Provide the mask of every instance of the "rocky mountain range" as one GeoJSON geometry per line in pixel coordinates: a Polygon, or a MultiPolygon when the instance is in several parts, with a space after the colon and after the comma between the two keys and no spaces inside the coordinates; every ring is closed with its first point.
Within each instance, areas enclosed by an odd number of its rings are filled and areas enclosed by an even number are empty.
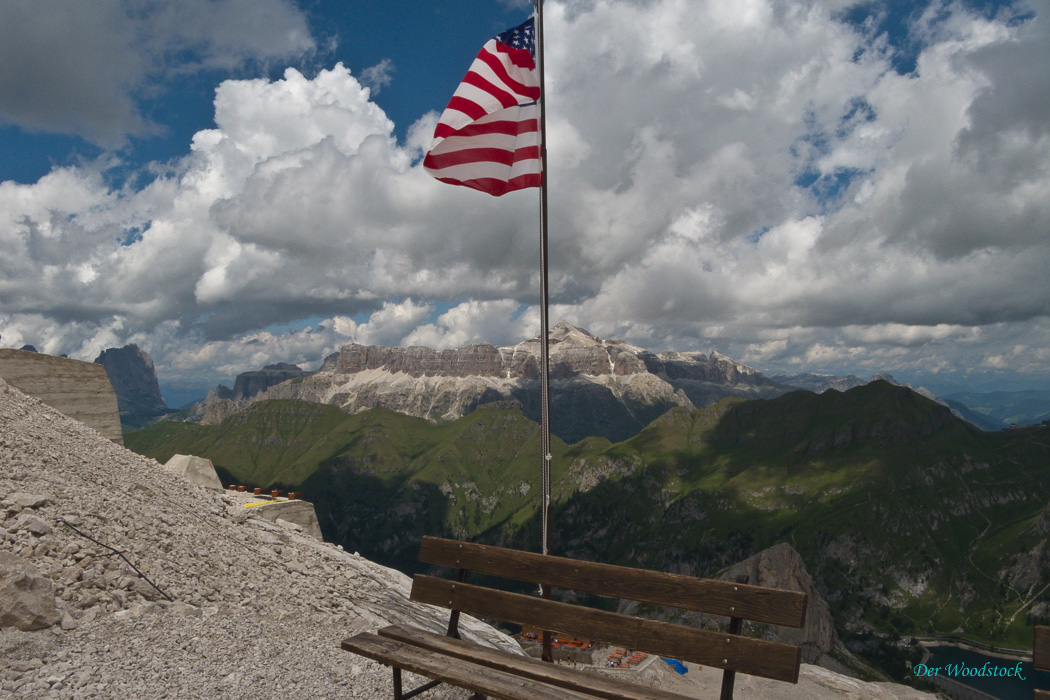
{"type": "MultiPolygon", "coordinates": [[[[295,399],[336,406],[350,414],[373,408],[385,408],[438,423],[452,421],[486,405],[515,405],[532,420],[540,420],[540,346],[538,337],[512,346],[494,346],[485,342],[443,351],[421,346],[395,347],[349,344],[325,358],[318,370],[310,371],[284,361],[236,376],[232,389],[220,384],[184,415],[192,421],[214,426],[255,402],[271,399],[295,399]]],[[[703,408],[726,398],[771,398],[800,389],[819,394],[831,390],[843,392],[878,380],[900,385],[889,373],[876,373],[866,380],[859,377],[809,373],[767,376],[718,352],[652,352],[624,342],[599,338],[586,330],[561,321],[550,332],[552,433],[571,443],[596,435],[615,442],[629,438],[672,407],[703,408]]],[[[987,431],[1000,430],[1010,424],[956,401],[941,399],[923,387],[908,386],[916,392],[951,408],[955,415],[987,431]]],[[[1036,398],[1018,396],[1018,402],[1027,401],[1023,409],[1008,408],[1000,413],[1027,418],[1014,422],[1039,423],[1028,418],[1045,414],[1050,401],[1037,392],[1036,398]]]]}
{"type": "MultiPolygon", "coordinates": [[[[196,412],[203,424],[215,424],[252,402],[269,399],[296,399],[333,405],[349,413],[379,407],[441,423],[454,420],[482,406],[495,403],[516,404],[529,419],[540,420],[540,343],[537,337],[512,346],[499,347],[483,343],[443,351],[424,347],[391,347],[350,344],[326,358],[319,370],[310,374],[290,365],[281,365],[287,373],[299,373],[253,394],[236,389],[230,394],[214,391],[196,412]]],[[[771,398],[790,390],[749,367],[717,353],[663,351],[659,355],[619,340],[606,340],[562,321],[550,331],[551,409],[552,432],[570,443],[595,435],[615,441],[629,438],[672,407],[693,408],[708,406],[726,397],[771,398]]],[[[249,390],[256,379],[240,375],[236,384],[249,390]]],[[[271,366],[265,380],[278,379],[277,366],[271,366]]]]}
{"type": "Polygon", "coordinates": [[[854,375],[843,376],[812,373],[804,373],[792,375],[778,374],[771,375],[771,380],[777,383],[798,389],[802,389],[816,393],[822,393],[829,390],[834,390],[842,392],[879,380],[889,381],[892,385],[897,383],[892,376],[886,373],[877,373],[867,380],[862,379],[854,375]]]}

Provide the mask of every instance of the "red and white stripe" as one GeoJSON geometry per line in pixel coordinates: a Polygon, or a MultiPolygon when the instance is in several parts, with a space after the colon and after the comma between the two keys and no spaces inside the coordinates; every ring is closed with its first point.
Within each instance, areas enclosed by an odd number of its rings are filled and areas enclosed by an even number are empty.
{"type": "Polygon", "coordinates": [[[476,189],[497,196],[513,190],[539,186],[541,181],[539,108],[536,102],[540,95],[538,79],[530,51],[505,46],[492,39],[485,44],[439,119],[433,144],[424,161],[425,170],[440,181],[476,189]]]}

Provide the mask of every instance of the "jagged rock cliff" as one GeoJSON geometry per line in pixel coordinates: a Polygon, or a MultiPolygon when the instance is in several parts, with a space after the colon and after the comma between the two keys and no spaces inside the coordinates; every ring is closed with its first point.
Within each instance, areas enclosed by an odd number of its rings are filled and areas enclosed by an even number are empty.
{"type": "MultiPolygon", "coordinates": [[[[683,352],[654,353],[618,340],[604,340],[562,321],[550,331],[552,432],[570,443],[595,434],[615,441],[626,439],[672,407],[700,408],[726,397],[771,398],[787,391],[755,370],[717,353],[683,352]]],[[[483,343],[441,351],[425,347],[387,347],[350,344],[327,358],[317,373],[293,378],[254,396],[251,400],[291,398],[335,405],[352,413],[379,406],[434,421],[455,420],[482,405],[511,400],[519,404],[526,416],[538,421],[540,413],[540,343],[538,338],[502,348],[483,343]]],[[[201,422],[212,423],[229,414],[232,407],[223,400],[243,405],[246,400],[217,394],[205,403],[216,406],[201,422]]]]}
{"type": "Polygon", "coordinates": [[[309,376],[314,372],[308,372],[293,364],[281,362],[264,366],[262,370],[245,372],[238,375],[235,380],[233,389],[221,384],[209,392],[204,400],[195,404],[188,409],[188,420],[208,425],[217,425],[230,416],[235,414],[249,404],[254,397],[265,392],[271,387],[291,379],[309,376]]]}
{"type": "Polygon", "coordinates": [[[103,366],[116,394],[120,413],[124,415],[157,415],[166,411],[167,407],[161,394],[152,359],[149,354],[133,343],[120,348],[112,348],[102,351],[94,362],[103,366]]]}
{"type": "Polygon", "coordinates": [[[803,592],[809,597],[805,623],[801,629],[764,626],[767,638],[803,646],[804,660],[811,663],[840,646],[828,604],[820,594],[797,551],[787,543],[780,543],[730,567],[718,577],[723,580],[736,581],[741,576],[747,576],[747,583],[785,590],[803,592]]]}
{"type": "MultiPolygon", "coordinates": [[[[801,629],[753,623],[746,623],[748,634],[774,641],[802,645],[804,662],[830,666],[835,670],[842,670],[842,665],[829,656],[834,652],[839,655],[848,653],[838,639],[829,606],[817,589],[800,555],[788,543],[779,543],[731,566],[715,578],[735,582],[744,577],[749,584],[805,593],[808,597],[805,623],[801,629]]],[[[675,611],[670,613],[661,613],[656,616],[677,622],[710,628],[723,628],[726,623],[724,618],[693,612],[675,611]]],[[[623,603],[620,610],[633,614],[639,609],[636,603],[623,603]]]]}

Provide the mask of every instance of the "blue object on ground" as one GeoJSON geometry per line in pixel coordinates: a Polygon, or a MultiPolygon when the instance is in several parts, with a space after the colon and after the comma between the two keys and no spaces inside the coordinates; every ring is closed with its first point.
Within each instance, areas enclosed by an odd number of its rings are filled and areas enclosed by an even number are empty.
{"type": "Polygon", "coordinates": [[[678,674],[682,675],[687,673],[688,671],[687,667],[679,661],[672,659],[666,659],[666,658],[662,660],[672,667],[678,674]]]}

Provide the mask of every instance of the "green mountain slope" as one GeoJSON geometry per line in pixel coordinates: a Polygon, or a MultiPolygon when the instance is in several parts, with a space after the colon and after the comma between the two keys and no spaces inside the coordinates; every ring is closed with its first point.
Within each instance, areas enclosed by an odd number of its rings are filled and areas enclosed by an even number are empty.
{"type": "MultiPolygon", "coordinates": [[[[874,629],[905,634],[964,632],[981,639],[1030,644],[1029,623],[1050,619],[1050,551],[1045,547],[1050,524],[1050,428],[1043,426],[987,434],[952,416],[949,410],[903,387],[877,382],[845,392],[797,392],[767,401],[727,400],[703,410],[672,409],[625,443],[592,438],[570,446],[555,439],[553,446],[554,550],[571,556],[707,575],[779,541],[789,541],[800,552],[831,606],[841,630],[874,629]]],[[[215,427],[166,423],[124,437],[129,448],[163,460],[176,451],[207,456],[240,483],[294,486],[315,503],[326,538],[380,561],[411,571],[421,534],[479,535],[482,540],[535,549],[538,542],[539,427],[511,408],[485,408],[441,427],[383,410],[349,416],[327,406],[279,401],[261,403],[215,427]]]]}

